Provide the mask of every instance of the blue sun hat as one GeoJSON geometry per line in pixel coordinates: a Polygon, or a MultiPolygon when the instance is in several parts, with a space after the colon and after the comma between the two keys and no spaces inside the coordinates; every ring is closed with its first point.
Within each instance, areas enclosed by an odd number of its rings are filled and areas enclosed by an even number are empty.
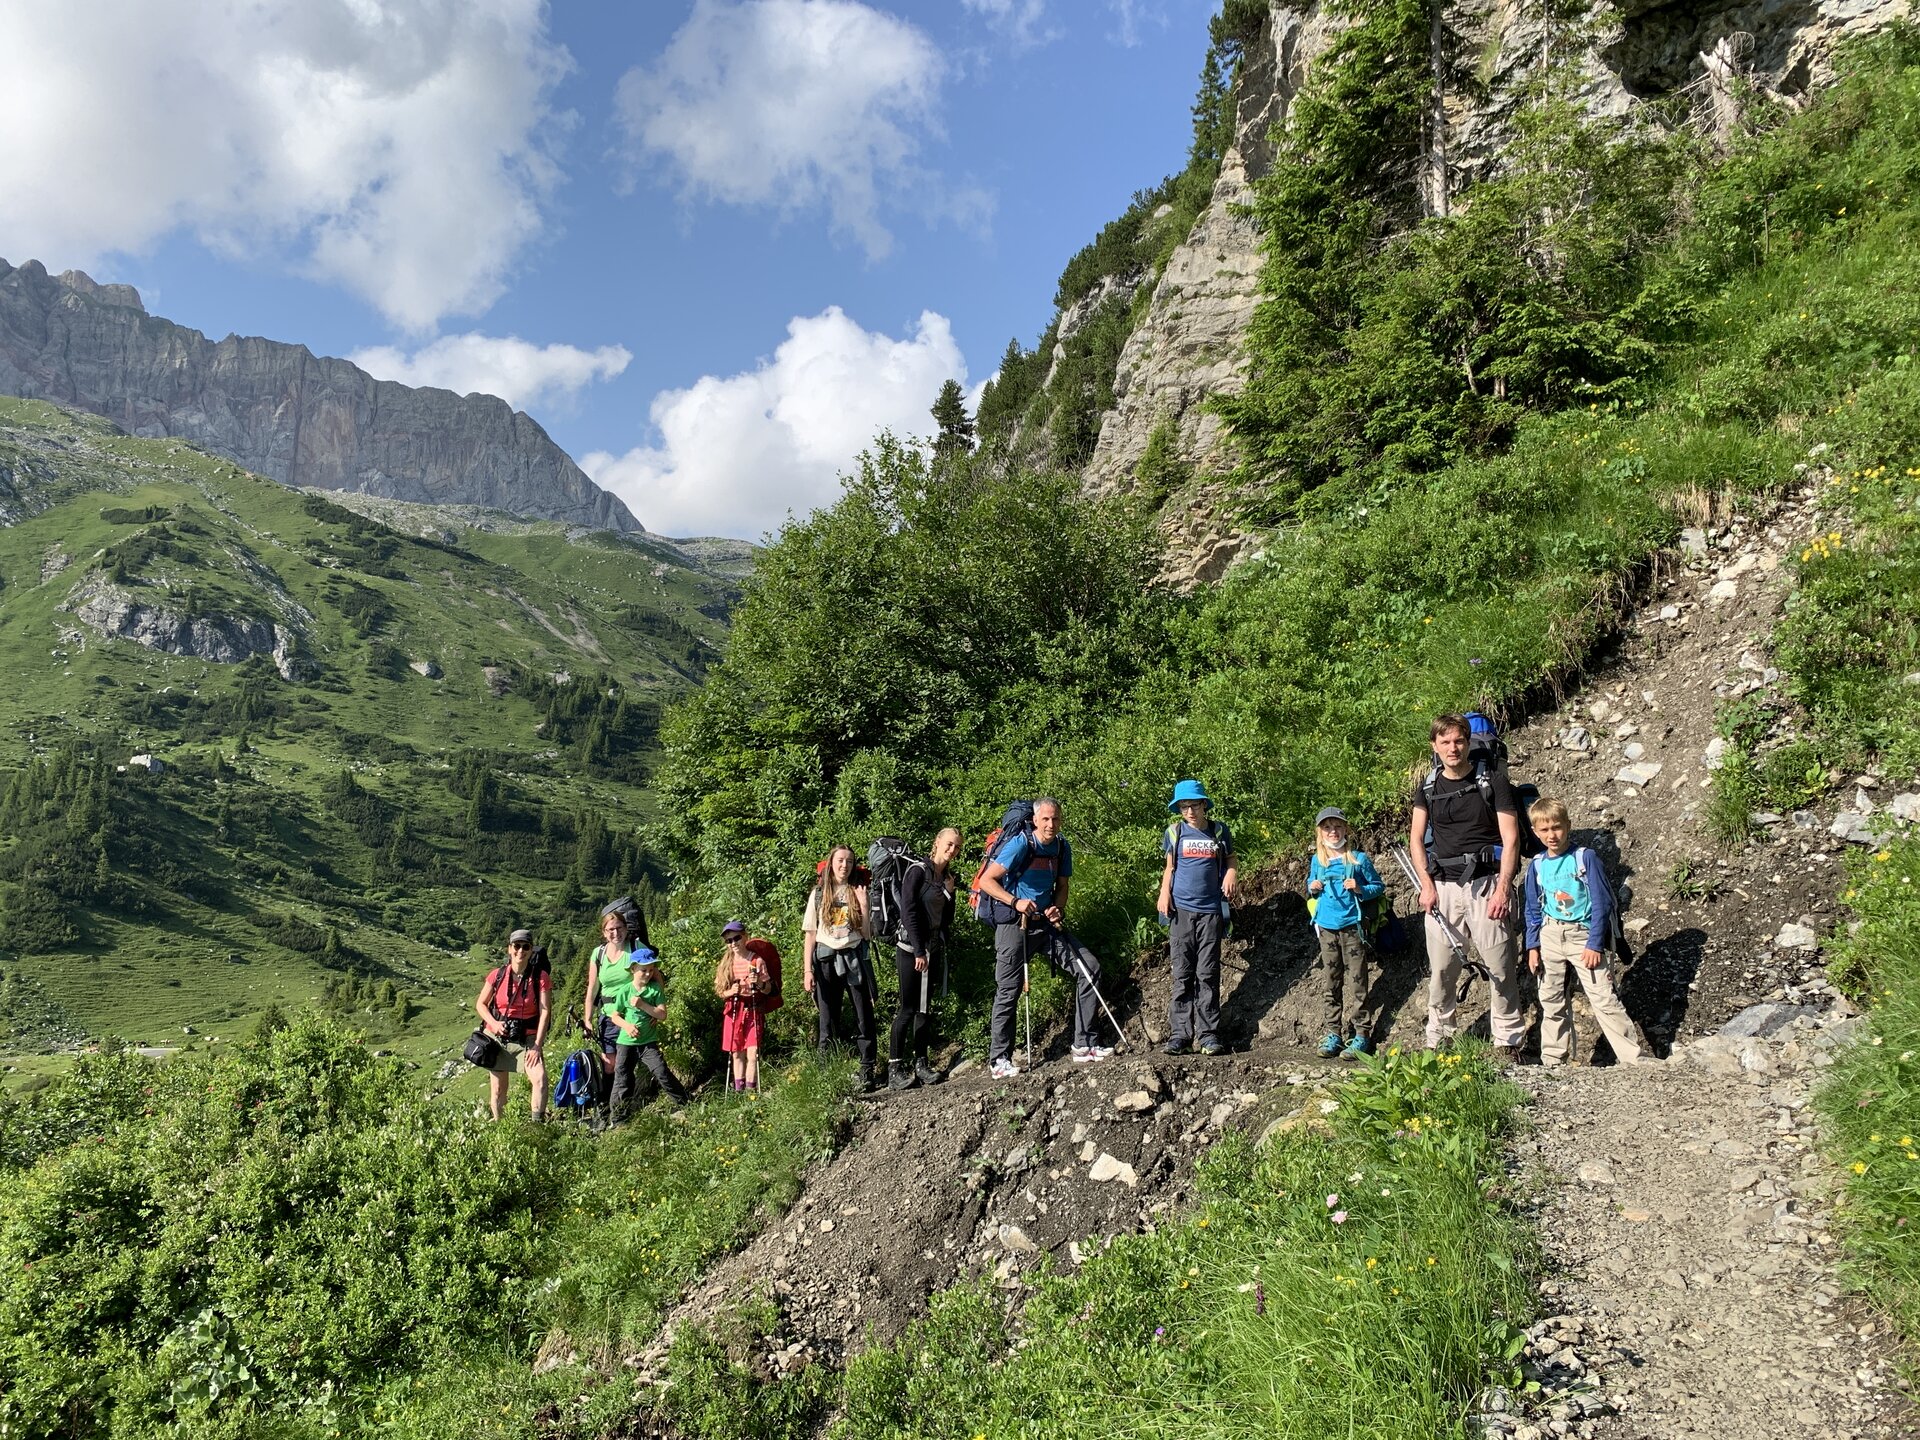
{"type": "Polygon", "coordinates": [[[1212,802],[1202,782],[1190,778],[1178,782],[1174,788],[1173,797],[1168,806],[1169,813],[1177,813],[1181,804],[1192,801],[1199,801],[1211,806],[1212,802]]]}

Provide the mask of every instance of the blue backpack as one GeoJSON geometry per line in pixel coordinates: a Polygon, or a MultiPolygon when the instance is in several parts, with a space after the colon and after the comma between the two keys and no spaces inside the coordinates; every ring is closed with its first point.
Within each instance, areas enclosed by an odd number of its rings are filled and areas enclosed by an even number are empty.
{"type": "MultiPolygon", "coordinates": [[[[977,919],[989,925],[1010,924],[1019,918],[1011,908],[980,888],[982,877],[1005,841],[1018,836],[1032,837],[1034,804],[1027,800],[1016,800],[1007,808],[999,824],[985,839],[980,863],[969,883],[970,906],[977,919]]],[[[1022,866],[1019,872],[1008,872],[1002,879],[1003,887],[1012,890],[1027,866],[1022,866]]]]}
{"type": "Polygon", "coordinates": [[[597,1104],[597,1089],[601,1072],[600,1055],[591,1048],[583,1047],[572,1052],[562,1066],[553,1090],[552,1105],[555,1112],[583,1114],[597,1104]]]}
{"type": "MultiPolygon", "coordinates": [[[[1490,809],[1493,804],[1492,778],[1496,771],[1506,771],[1507,750],[1494,722],[1481,712],[1473,711],[1465,716],[1469,725],[1468,756],[1476,786],[1490,809]]],[[[1537,785],[1526,781],[1513,781],[1509,775],[1509,786],[1518,809],[1520,851],[1524,859],[1543,852],[1544,846],[1534,833],[1528,811],[1541,797],[1537,785]]],[[[1437,751],[1431,754],[1429,771],[1420,786],[1430,816],[1435,787],[1444,769],[1437,751]]],[[[1434,842],[1434,832],[1430,817],[1424,840],[1429,848],[1434,842]]],[[[1493,851],[1497,861],[1500,848],[1496,846],[1493,851]]]]}

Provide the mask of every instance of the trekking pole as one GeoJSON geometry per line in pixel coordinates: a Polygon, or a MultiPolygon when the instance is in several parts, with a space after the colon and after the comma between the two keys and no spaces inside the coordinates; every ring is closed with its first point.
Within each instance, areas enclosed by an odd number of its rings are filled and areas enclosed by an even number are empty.
{"type": "Polygon", "coordinates": [[[1023,956],[1023,969],[1022,992],[1025,1016],[1026,1064],[1030,1071],[1033,1066],[1031,1031],[1030,964],[1030,940],[1027,915],[1022,914],[1021,925],[1023,956]]]}
{"type": "MultiPolygon", "coordinates": [[[[1491,974],[1483,962],[1472,955],[1468,940],[1437,907],[1428,913],[1439,925],[1454,957],[1461,964],[1462,976],[1456,996],[1456,1003],[1464,1002],[1470,990],[1473,979],[1477,974],[1491,986],[1491,974]]],[[[1409,882],[1419,888],[1419,878],[1404,847],[1394,846],[1392,853],[1409,882]]]]}
{"type": "Polygon", "coordinates": [[[1094,995],[1098,1003],[1115,1030],[1117,1040],[1121,1046],[1129,1043],[1123,1028],[1095,982],[1080,955],[1078,943],[1061,933],[1060,937],[1066,947],[1081,980],[1094,995]]]}

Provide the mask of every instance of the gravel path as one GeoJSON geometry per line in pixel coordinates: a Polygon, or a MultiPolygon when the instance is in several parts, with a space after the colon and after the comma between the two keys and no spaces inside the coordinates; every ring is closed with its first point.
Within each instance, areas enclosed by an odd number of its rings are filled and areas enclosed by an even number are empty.
{"type": "Polygon", "coordinates": [[[1858,1026],[1842,1004],[1825,1012],[1803,1011],[1773,1040],[1712,1038],[1693,1042],[1668,1065],[1516,1071],[1536,1097],[1533,1133],[1515,1146],[1516,1169],[1545,1179],[1537,1216],[1550,1277],[1542,1285],[1544,1304],[1558,1316],[1535,1329],[1528,1363],[1554,1396],[1542,1417],[1489,1417],[1488,1432],[1524,1440],[1569,1433],[1605,1440],[1665,1440],[1669,1437],[1890,1437],[1920,1430],[1898,1377],[1892,1338],[1884,1323],[1847,1294],[1829,1224],[1832,1173],[1818,1153],[1808,1089],[1831,1050],[1858,1026]]]}

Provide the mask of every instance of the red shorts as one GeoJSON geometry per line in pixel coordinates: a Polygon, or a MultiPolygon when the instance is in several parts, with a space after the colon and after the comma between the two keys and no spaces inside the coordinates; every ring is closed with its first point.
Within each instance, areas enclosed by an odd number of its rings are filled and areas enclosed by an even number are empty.
{"type": "Polygon", "coordinates": [[[758,1001],[735,997],[724,1002],[721,1046],[724,1051],[732,1053],[759,1048],[764,1044],[765,1025],[764,1016],[758,1001]]]}

